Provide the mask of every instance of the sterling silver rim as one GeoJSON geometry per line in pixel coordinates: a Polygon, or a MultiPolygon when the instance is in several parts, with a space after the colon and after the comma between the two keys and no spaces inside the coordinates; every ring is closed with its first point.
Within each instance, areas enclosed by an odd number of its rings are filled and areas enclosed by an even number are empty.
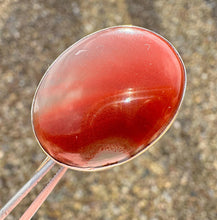
{"type": "Polygon", "coordinates": [[[51,159],[62,166],[66,167],[73,170],[91,172],[95,171],[99,171],[114,167],[120,165],[124,164],[134,159],[142,154],[156,143],[168,130],[171,126],[175,120],[179,112],[186,92],[187,80],[187,75],[185,66],[183,61],[180,55],[176,49],[169,41],[159,34],[155,32],[145,28],[131,25],[122,25],[118,26],[114,26],[99,30],[88,35],[82,38],[73,44],[61,53],[53,62],[49,67],[41,79],[36,89],[33,99],[31,107],[31,124],[34,135],[39,145],[46,155],[51,159]],[[50,70],[57,61],[66,53],[73,47],[81,41],[99,32],[102,32],[110,29],[121,28],[127,28],[125,27],[131,28],[135,28],[146,31],[158,36],[159,37],[171,46],[181,62],[184,72],[184,85],[183,90],[182,97],[176,112],[173,118],[172,119],[158,137],[143,149],[141,150],[131,157],[117,163],[106,165],[102,167],[94,167],[96,168],[88,167],[77,167],[68,165],[61,162],[52,157],[43,147],[39,141],[36,134],[34,127],[33,120],[33,110],[35,102],[36,96],[43,80],[49,72],[50,70]]]}

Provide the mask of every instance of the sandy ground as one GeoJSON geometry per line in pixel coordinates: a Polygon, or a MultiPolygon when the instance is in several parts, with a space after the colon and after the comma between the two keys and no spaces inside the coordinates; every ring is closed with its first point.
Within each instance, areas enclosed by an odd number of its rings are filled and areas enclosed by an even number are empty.
{"type": "MultiPolygon", "coordinates": [[[[185,99],[179,115],[173,125],[167,133],[155,146],[139,157],[128,164],[105,171],[94,173],[83,173],[69,170],[54,191],[39,210],[33,219],[45,220],[68,219],[84,220],[88,219],[105,220],[165,220],[169,219],[192,220],[217,220],[217,134],[217,73],[216,69],[217,53],[217,0],[211,0],[146,0],[72,1],[46,0],[0,0],[0,7],[0,208],[28,180],[45,157],[35,140],[32,132],[30,120],[30,109],[33,96],[36,87],[48,66],[63,50],[82,37],[94,31],[110,26],[122,24],[132,24],[151,29],[166,37],[177,49],[180,53],[186,66],[188,77],[188,84],[185,99]]],[[[30,194],[11,214],[7,219],[18,219],[43,187],[43,183],[39,185],[30,194]]],[[[54,174],[55,168],[50,175],[54,174]]]]}

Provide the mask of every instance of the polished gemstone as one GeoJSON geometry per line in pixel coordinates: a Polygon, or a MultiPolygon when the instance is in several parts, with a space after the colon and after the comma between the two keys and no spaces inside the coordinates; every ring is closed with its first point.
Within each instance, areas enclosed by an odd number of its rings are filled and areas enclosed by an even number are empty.
{"type": "Polygon", "coordinates": [[[185,72],[183,64],[175,49],[164,39],[158,35],[146,29],[130,26],[121,26],[106,29],[87,36],[73,45],[57,58],[48,70],[42,80],[36,93],[32,111],[35,134],[46,153],[59,162],[70,166],[84,169],[93,168],[98,168],[122,162],[136,155],[152,143],[168,128],[177,112],[183,96],[185,85],[185,72]]]}

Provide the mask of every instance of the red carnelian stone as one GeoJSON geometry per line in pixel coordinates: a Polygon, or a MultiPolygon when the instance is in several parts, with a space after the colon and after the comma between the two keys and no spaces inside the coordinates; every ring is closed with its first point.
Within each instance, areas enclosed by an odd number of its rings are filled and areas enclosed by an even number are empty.
{"type": "Polygon", "coordinates": [[[33,122],[35,133],[43,149],[58,162],[83,169],[89,168],[102,167],[124,161],[140,152],[158,138],[171,122],[175,115],[182,99],[185,85],[185,72],[182,61],[172,46],[164,39],[152,32],[138,27],[123,26],[106,29],[95,33],[84,38],[65,51],[50,67],[39,85],[33,106],[33,122]]]}

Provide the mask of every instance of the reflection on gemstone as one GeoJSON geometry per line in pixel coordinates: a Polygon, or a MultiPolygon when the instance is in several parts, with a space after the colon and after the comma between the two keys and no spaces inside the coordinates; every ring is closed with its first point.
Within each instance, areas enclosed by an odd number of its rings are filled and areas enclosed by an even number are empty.
{"type": "Polygon", "coordinates": [[[115,151],[115,152],[112,150],[101,150],[103,151],[99,151],[99,153],[96,153],[94,157],[87,162],[87,167],[100,167],[102,162],[102,160],[105,165],[113,164],[123,160],[126,160],[129,156],[126,154],[125,154],[122,152],[115,151]]]}

